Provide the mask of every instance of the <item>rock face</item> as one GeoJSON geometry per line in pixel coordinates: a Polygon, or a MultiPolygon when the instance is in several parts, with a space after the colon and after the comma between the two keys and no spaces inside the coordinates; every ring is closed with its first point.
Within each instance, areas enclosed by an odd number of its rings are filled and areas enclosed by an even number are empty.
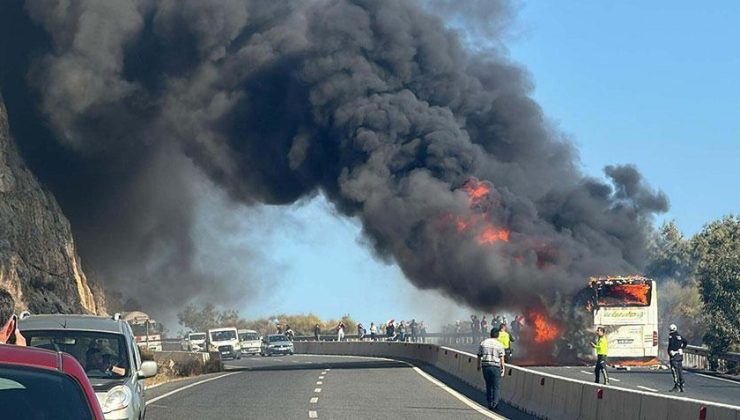
{"type": "Polygon", "coordinates": [[[105,313],[103,294],[96,286],[90,284],[82,270],[73,240],[70,225],[52,194],[41,186],[25,164],[10,136],[7,116],[3,101],[0,95],[0,286],[11,292],[16,297],[17,313],[26,308],[33,313],[105,313]]]}

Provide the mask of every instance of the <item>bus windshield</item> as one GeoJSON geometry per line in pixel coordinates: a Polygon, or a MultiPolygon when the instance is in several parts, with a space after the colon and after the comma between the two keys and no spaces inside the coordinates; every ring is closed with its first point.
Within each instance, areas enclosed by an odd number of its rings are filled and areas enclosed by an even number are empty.
{"type": "Polygon", "coordinates": [[[596,298],[597,306],[602,307],[617,307],[640,306],[649,306],[651,301],[652,285],[648,282],[631,282],[627,283],[615,282],[599,282],[596,286],[596,298]]]}

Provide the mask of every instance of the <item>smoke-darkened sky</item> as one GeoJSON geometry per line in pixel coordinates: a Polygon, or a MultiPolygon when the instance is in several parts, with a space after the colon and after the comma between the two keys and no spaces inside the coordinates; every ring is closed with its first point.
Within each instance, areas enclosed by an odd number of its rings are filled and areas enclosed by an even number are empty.
{"type": "MultiPolygon", "coordinates": [[[[635,166],[610,166],[605,169],[606,182],[583,175],[572,142],[549,124],[540,106],[531,98],[532,84],[527,73],[495,48],[472,51],[443,21],[425,10],[445,10],[445,2],[434,5],[393,1],[226,1],[222,2],[121,0],[117,2],[30,0],[3,4],[2,86],[14,133],[27,160],[60,201],[75,230],[84,264],[110,289],[128,289],[145,286],[149,293],[139,296],[144,306],[177,307],[191,300],[236,301],[268,282],[259,268],[266,250],[258,243],[246,243],[236,256],[220,264],[203,264],[202,249],[220,255],[219,214],[230,206],[265,204],[285,205],[323,193],[341,214],[358,218],[374,256],[398,264],[408,280],[421,289],[434,289],[480,310],[499,304],[504,292],[522,302],[536,302],[538,289],[547,283],[568,294],[583,285],[583,279],[591,274],[640,270],[653,214],[668,210],[667,196],[649,187],[635,166]],[[485,209],[472,205],[464,186],[474,176],[491,189],[485,209]],[[508,232],[506,239],[482,245],[478,239],[490,225],[508,232]],[[448,220],[472,219],[481,221],[462,231],[448,220]],[[205,234],[200,220],[213,220],[205,234]],[[212,217],[197,217],[204,210],[212,217]]],[[[474,2],[475,6],[451,17],[458,22],[470,20],[476,31],[498,44],[512,13],[506,2],[474,2]],[[470,16],[490,16],[473,23],[470,16]]]]}

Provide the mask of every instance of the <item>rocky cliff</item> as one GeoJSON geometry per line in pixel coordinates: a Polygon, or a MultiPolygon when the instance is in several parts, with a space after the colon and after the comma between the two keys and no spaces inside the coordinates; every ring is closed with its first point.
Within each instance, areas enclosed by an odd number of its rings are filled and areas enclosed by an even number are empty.
{"type": "Polygon", "coordinates": [[[89,282],[82,270],[73,240],[70,225],[51,193],[42,187],[24,163],[10,135],[7,115],[0,95],[0,286],[10,291],[16,298],[18,310],[27,309],[34,313],[73,313],[78,312],[105,313],[103,294],[99,288],[89,282]]]}

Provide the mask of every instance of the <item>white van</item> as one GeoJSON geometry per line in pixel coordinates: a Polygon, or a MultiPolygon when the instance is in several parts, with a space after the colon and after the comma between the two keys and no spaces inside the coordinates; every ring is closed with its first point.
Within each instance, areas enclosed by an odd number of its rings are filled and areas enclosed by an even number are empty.
{"type": "Polygon", "coordinates": [[[261,342],[260,337],[258,332],[254,330],[243,329],[239,329],[238,332],[242,354],[248,354],[255,355],[260,353],[261,342]]]}
{"type": "Polygon", "coordinates": [[[241,353],[237,329],[234,327],[227,327],[225,328],[221,328],[209,329],[207,337],[208,343],[208,351],[219,352],[222,358],[228,358],[241,359],[241,353]]]}

